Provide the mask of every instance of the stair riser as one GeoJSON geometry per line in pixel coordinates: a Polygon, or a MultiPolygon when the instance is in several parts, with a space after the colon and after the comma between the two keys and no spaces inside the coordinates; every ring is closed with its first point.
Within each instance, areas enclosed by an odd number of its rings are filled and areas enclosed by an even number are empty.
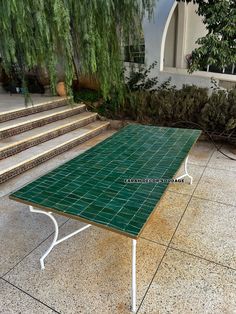
{"type": "Polygon", "coordinates": [[[23,108],[20,110],[18,110],[11,112],[3,114],[0,114],[0,122],[4,122],[22,117],[41,112],[57,108],[64,106],[68,104],[68,100],[66,99],[61,100],[53,101],[53,102],[38,106],[38,105],[31,107],[27,108],[23,108]]]}
{"type": "Polygon", "coordinates": [[[0,151],[0,160],[9,157],[29,148],[57,137],[61,135],[65,134],[78,128],[86,125],[95,121],[96,120],[96,116],[94,114],[94,116],[84,119],[81,121],[76,122],[70,125],[65,127],[58,130],[55,130],[49,133],[27,141],[22,143],[20,143],[12,147],[6,149],[2,151],[0,151]]]}
{"type": "Polygon", "coordinates": [[[56,156],[61,154],[66,151],[71,149],[76,146],[88,140],[101,133],[105,130],[107,129],[108,125],[104,125],[104,126],[99,128],[88,134],[82,137],[69,142],[64,145],[44,154],[45,155],[39,156],[39,157],[29,161],[5,173],[0,176],[0,184],[30,169],[35,167],[40,164],[56,156]]]}
{"type": "Polygon", "coordinates": [[[54,122],[80,113],[85,111],[85,107],[78,107],[80,108],[75,108],[69,111],[63,113],[59,113],[55,115],[40,119],[41,120],[29,122],[26,124],[17,126],[0,132],[0,139],[6,138],[14,135],[19,134],[34,128],[40,127],[46,124],[54,122]]]}

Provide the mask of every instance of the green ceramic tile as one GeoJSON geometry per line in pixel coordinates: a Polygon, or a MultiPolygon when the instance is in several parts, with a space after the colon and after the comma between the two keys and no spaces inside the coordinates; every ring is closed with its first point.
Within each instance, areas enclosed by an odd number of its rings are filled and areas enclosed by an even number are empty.
{"type": "Polygon", "coordinates": [[[13,193],[10,197],[23,202],[29,202],[49,210],[51,209],[68,214],[76,218],[82,218],[92,223],[107,227],[114,231],[122,233],[130,237],[138,237],[144,225],[167,187],[168,183],[127,183],[124,179],[139,178],[172,179],[187,155],[192,146],[200,135],[201,131],[197,130],[170,128],[136,125],[129,125],[101,143],[31,183],[13,193]]]}

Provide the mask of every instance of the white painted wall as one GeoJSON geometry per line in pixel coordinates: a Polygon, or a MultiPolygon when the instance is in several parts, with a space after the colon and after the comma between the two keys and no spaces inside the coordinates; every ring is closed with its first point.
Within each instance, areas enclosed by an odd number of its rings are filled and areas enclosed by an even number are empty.
{"type": "Polygon", "coordinates": [[[165,40],[168,28],[172,15],[177,4],[175,0],[156,0],[156,5],[154,11],[152,20],[150,22],[147,17],[143,23],[143,27],[145,42],[146,54],[145,52],[146,58],[146,64],[149,65],[153,63],[154,61],[158,61],[158,66],[159,70],[163,70],[164,52],[165,40]]]}
{"type": "Polygon", "coordinates": [[[178,13],[177,8],[176,8],[173,13],[167,32],[167,33],[164,50],[164,58],[163,63],[164,67],[175,67],[176,63],[175,64],[176,54],[176,40],[177,40],[176,36],[176,32],[178,13]]]}
{"type": "MultiPolygon", "coordinates": [[[[153,18],[150,22],[148,18],[144,19],[143,26],[145,42],[145,60],[147,67],[155,61],[158,61],[158,66],[152,71],[151,76],[158,76],[160,83],[165,82],[170,76],[172,80],[172,84],[177,86],[177,88],[181,88],[183,84],[193,84],[202,87],[206,87],[210,88],[212,86],[211,79],[213,76],[217,81],[222,80],[229,80],[229,77],[221,73],[221,77],[213,73],[200,72],[189,74],[185,68],[185,61],[179,63],[181,64],[181,68],[169,67],[168,64],[173,64],[173,58],[170,54],[173,44],[173,34],[168,33],[169,24],[172,30],[174,24],[170,21],[177,5],[176,0],[156,0],[156,6],[154,10],[154,14],[153,18]],[[166,60],[164,60],[164,54],[166,55],[166,60]],[[169,50],[165,52],[165,47],[169,50]],[[166,66],[164,69],[164,63],[165,62],[166,66]]],[[[204,36],[205,32],[205,28],[199,16],[195,13],[196,7],[192,4],[188,4],[184,16],[187,19],[183,22],[187,24],[182,28],[187,30],[186,38],[184,44],[180,50],[185,55],[189,53],[196,47],[195,42],[198,38],[204,36]]],[[[126,63],[127,71],[130,65],[126,63]]],[[[233,81],[234,76],[231,76],[233,81]]]]}
{"type": "Polygon", "coordinates": [[[186,48],[185,54],[189,54],[190,53],[197,47],[196,40],[201,37],[205,36],[207,32],[205,26],[202,21],[202,18],[196,14],[197,5],[191,3],[187,5],[187,27],[186,40],[186,44],[185,48],[186,48]]]}
{"type": "Polygon", "coordinates": [[[187,68],[186,55],[190,54],[198,46],[196,42],[198,38],[205,36],[206,32],[207,32],[205,26],[202,21],[202,18],[196,15],[197,5],[191,3],[189,4],[179,3],[174,12],[171,18],[170,24],[169,24],[166,38],[164,56],[164,67],[172,67],[187,68]]]}
{"type": "Polygon", "coordinates": [[[203,77],[195,76],[187,74],[179,73],[171,71],[164,71],[164,55],[166,39],[168,31],[169,24],[171,23],[171,19],[177,5],[177,2],[174,0],[156,0],[156,5],[154,11],[153,19],[149,22],[148,18],[144,19],[143,26],[145,42],[145,60],[147,67],[155,61],[158,61],[158,66],[151,72],[151,76],[159,76],[159,82],[161,83],[165,81],[170,77],[172,78],[172,84],[177,86],[177,88],[181,88],[183,84],[194,84],[200,86],[207,87],[211,87],[211,79],[207,77],[203,77]]]}

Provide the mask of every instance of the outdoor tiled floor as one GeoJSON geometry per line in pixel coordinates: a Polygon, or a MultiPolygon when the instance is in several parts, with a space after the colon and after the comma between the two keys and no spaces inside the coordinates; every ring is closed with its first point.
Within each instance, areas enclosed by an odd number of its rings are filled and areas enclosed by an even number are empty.
{"type": "MultiPolygon", "coordinates": [[[[138,313],[164,314],[168,313],[185,314],[193,313],[200,314],[236,313],[236,243],[235,239],[236,229],[236,162],[228,160],[217,153],[211,144],[199,141],[191,152],[189,172],[194,175],[194,186],[179,184],[170,186],[137,244],[138,313]]],[[[6,314],[11,313],[34,314],[43,313],[84,314],[129,313],[131,277],[131,239],[93,227],[57,246],[47,258],[45,271],[40,271],[39,258],[51,241],[53,228],[50,221],[40,215],[29,213],[27,206],[9,200],[6,194],[39,176],[41,172],[51,169],[62,162],[63,157],[61,156],[12,180],[3,186],[0,207],[0,313],[6,314]]],[[[59,221],[62,236],[82,226],[80,222],[66,219],[61,217],[59,221]]],[[[94,139],[87,142],[86,146],[78,147],[65,154],[63,158],[72,158],[75,154],[97,143],[94,139]]],[[[228,147],[224,146],[224,151],[228,153],[228,147]]]]}

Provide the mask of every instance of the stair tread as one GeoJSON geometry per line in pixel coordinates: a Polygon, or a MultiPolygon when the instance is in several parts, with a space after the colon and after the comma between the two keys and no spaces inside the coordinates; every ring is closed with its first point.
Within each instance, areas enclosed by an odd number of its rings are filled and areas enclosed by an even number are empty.
{"type": "MultiPolygon", "coordinates": [[[[31,108],[32,106],[30,103],[27,108],[25,105],[25,101],[24,96],[19,94],[13,95],[5,94],[1,94],[0,105],[1,110],[1,114],[0,115],[7,114],[16,111],[24,109],[31,108]]],[[[43,96],[36,94],[32,94],[34,95],[31,95],[33,102],[33,106],[40,106],[46,104],[44,103],[49,103],[57,101],[62,101],[66,99],[67,99],[67,97],[53,96],[43,96]]]]}
{"type": "Polygon", "coordinates": [[[109,124],[108,122],[97,121],[89,124],[85,126],[57,137],[48,141],[32,147],[21,152],[17,154],[7,158],[0,161],[0,175],[6,172],[11,168],[32,158],[35,158],[36,156],[41,154],[56,147],[57,146],[63,144],[80,136],[86,135],[89,131],[95,130],[97,128],[105,126],[109,124]]]}
{"type": "Polygon", "coordinates": [[[4,122],[0,123],[0,132],[3,130],[26,123],[33,121],[36,119],[41,119],[54,114],[62,112],[66,110],[71,110],[78,107],[82,106],[86,106],[82,104],[76,104],[72,106],[71,105],[67,105],[56,108],[41,112],[37,113],[31,114],[27,116],[22,117],[4,122]]]}
{"type": "Polygon", "coordinates": [[[67,151],[66,151],[59,155],[52,158],[52,159],[48,160],[43,163],[39,164],[33,168],[26,171],[13,178],[6,181],[0,185],[1,186],[0,193],[0,197],[7,195],[12,192],[33,181],[58,167],[82,153],[113,135],[116,131],[111,129],[107,129],[99,134],[74,147],[67,151]]]}
{"type": "Polygon", "coordinates": [[[70,123],[76,122],[82,119],[91,117],[96,116],[96,113],[86,112],[82,112],[82,113],[71,116],[67,118],[56,121],[27,131],[1,140],[0,145],[0,149],[3,149],[10,145],[12,145],[17,144],[17,143],[22,141],[26,141],[34,137],[46,132],[50,132],[56,129],[56,128],[65,126],[70,123]]]}

